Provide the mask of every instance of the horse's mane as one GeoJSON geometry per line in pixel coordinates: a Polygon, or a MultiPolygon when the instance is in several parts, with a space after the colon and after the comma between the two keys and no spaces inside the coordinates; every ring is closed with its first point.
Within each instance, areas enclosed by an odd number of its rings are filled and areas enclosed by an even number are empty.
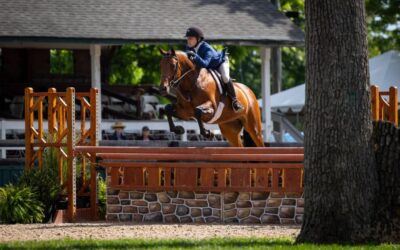
{"type": "Polygon", "coordinates": [[[182,56],[184,58],[185,62],[187,62],[191,68],[196,66],[197,65],[193,65],[195,64],[190,60],[185,52],[178,50],[179,51],[175,51],[175,53],[179,59],[179,56],[182,56]]]}

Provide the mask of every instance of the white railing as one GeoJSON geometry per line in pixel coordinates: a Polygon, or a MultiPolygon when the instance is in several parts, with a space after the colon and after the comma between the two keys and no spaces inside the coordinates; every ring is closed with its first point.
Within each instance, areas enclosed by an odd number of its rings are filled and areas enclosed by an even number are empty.
{"type": "MultiPolygon", "coordinates": [[[[140,121],[122,121],[126,126],[124,131],[141,134],[142,127],[147,126],[150,130],[154,130],[169,131],[169,126],[166,120],[144,120],[140,121]]],[[[9,134],[24,133],[25,128],[25,124],[24,120],[0,120],[0,140],[6,140],[6,135],[9,134]]],[[[186,130],[182,137],[182,141],[188,141],[188,135],[186,131],[191,130],[195,130],[197,135],[200,133],[197,121],[175,121],[175,125],[183,126],[186,130]]],[[[7,151],[12,150],[24,150],[24,147],[0,146],[1,154],[1,159],[6,159],[7,151]]],[[[116,120],[102,120],[101,125],[101,131],[112,132],[112,126],[116,120]]],[[[212,124],[205,124],[206,128],[211,130],[215,135],[220,134],[220,131],[218,125],[212,124]]],[[[80,121],[76,121],[76,127],[78,131],[80,127],[80,121]]],[[[43,127],[46,128],[48,127],[47,121],[43,121],[43,127]]],[[[89,122],[87,122],[86,127],[90,126],[89,122]]],[[[35,121],[35,127],[37,127],[37,121],[35,121]]]]}

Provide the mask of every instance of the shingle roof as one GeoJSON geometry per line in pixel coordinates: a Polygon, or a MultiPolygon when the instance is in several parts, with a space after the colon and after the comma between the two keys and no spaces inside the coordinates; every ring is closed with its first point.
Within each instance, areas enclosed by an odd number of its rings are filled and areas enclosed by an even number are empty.
{"type": "Polygon", "coordinates": [[[280,12],[267,0],[0,0],[0,41],[55,41],[96,43],[157,42],[173,43],[182,42],[187,27],[194,25],[202,28],[206,35],[206,39],[210,41],[249,44],[282,45],[302,45],[304,41],[304,35],[302,31],[280,12]]]}

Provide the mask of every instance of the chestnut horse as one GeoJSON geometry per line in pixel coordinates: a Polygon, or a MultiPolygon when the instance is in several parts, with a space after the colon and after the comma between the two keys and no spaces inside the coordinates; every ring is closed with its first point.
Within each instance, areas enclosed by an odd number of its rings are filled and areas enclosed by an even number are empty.
{"type": "Polygon", "coordinates": [[[175,126],[171,116],[177,117],[182,120],[187,120],[196,119],[199,124],[201,134],[209,139],[214,136],[209,130],[205,129],[203,122],[208,123],[217,123],[223,136],[228,140],[231,146],[239,147],[243,147],[240,135],[243,128],[249,134],[254,146],[260,147],[264,146],[263,140],[259,106],[256,97],[250,88],[240,83],[234,83],[236,95],[238,99],[244,107],[243,111],[239,113],[235,113],[231,104],[231,99],[221,94],[213,77],[207,70],[198,68],[188,57],[186,53],[172,50],[166,51],[159,49],[163,57],[160,63],[161,75],[160,93],[165,96],[171,89],[175,89],[177,100],[176,104],[170,104],[166,105],[165,109],[168,119],[170,130],[178,134],[182,134],[185,130],[180,126],[175,126]]]}

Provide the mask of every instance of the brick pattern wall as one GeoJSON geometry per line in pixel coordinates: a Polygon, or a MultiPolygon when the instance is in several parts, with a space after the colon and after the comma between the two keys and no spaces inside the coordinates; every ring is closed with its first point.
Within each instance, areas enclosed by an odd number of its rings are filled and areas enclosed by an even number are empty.
{"type": "Polygon", "coordinates": [[[302,224],[304,208],[304,200],[302,194],[292,193],[278,194],[280,193],[254,192],[227,192],[223,193],[205,192],[189,192],[185,191],[175,192],[154,192],[124,191],[108,188],[107,193],[107,221],[132,222],[141,223],[146,222],[169,223],[230,223],[253,224],[302,224]]]}

